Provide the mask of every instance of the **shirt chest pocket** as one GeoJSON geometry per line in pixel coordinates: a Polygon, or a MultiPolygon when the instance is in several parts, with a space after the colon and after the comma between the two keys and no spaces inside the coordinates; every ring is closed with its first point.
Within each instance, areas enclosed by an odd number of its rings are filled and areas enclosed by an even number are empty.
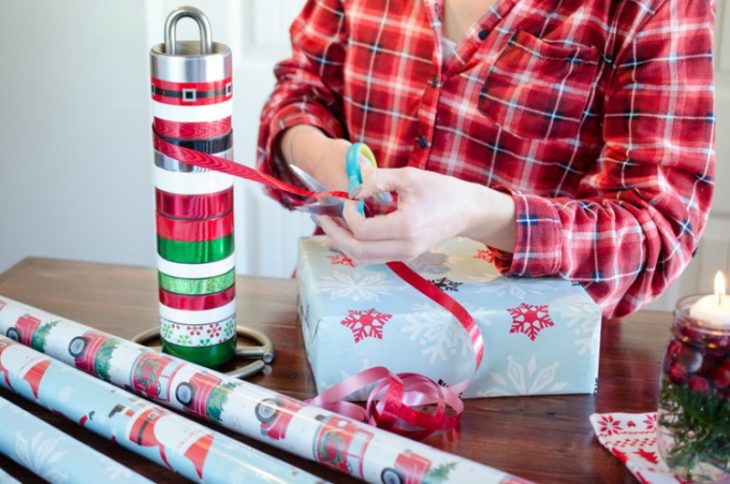
{"type": "Polygon", "coordinates": [[[576,137],[594,88],[599,61],[599,53],[596,47],[568,46],[547,42],[522,31],[516,31],[489,70],[480,92],[479,109],[505,130],[519,137],[534,139],[572,138],[576,137]]]}

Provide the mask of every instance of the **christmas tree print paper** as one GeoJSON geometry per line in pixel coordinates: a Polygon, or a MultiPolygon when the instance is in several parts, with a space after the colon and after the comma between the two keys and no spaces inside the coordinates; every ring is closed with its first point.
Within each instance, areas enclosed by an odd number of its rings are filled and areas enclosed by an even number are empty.
{"type": "MultiPolygon", "coordinates": [[[[485,342],[485,357],[464,397],[593,393],[597,378],[601,311],[580,285],[556,278],[509,278],[500,276],[493,265],[493,251],[470,239],[458,238],[443,243],[410,262],[409,266],[434,285],[461,303],[477,321],[485,342]]],[[[350,375],[372,366],[385,366],[393,372],[416,372],[446,385],[465,380],[474,372],[474,355],[467,333],[452,315],[404,282],[385,265],[358,266],[351,258],[330,248],[320,236],[300,239],[297,273],[299,288],[299,313],[308,356],[319,391],[323,391],[350,375]]]]}

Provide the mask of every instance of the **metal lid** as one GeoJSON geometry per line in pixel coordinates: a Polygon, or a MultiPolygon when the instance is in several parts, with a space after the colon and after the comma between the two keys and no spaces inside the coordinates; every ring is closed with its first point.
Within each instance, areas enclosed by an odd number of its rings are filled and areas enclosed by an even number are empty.
{"type": "Polygon", "coordinates": [[[224,43],[212,42],[210,24],[204,13],[195,7],[185,6],[173,10],[168,16],[165,23],[164,43],[152,47],[150,51],[150,64],[152,77],[171,82],[207,82],[225,79],[231,75],[231,51],[224,43]],[[197,23],[200,34],[200,41],[176,41],[176,35],[177,23],[184,18],[191,18],[197,23]]]}

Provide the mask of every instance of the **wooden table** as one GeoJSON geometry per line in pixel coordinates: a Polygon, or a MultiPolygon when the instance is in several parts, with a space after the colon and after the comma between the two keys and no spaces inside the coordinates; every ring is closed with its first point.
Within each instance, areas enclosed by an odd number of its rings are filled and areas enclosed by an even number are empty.
{"type": "MultiPolygon", "coordinates": [[[[461,428],[452,433],[427,439],[428,444],[536,481],[547,482],[633,482],[633,478],[617,460],[598,444],[587,419],[594,412],[622,411],[633,412],[650,411],[656,408],[658,370],[662,351],[667,339],[671,316],[667,313],[642,311],[623,320],[604,321],[602,332],[599,387],[597,395],[585,395],[467,400],[461,428]]],[[[0,294],[128,339],[142,330],[157,325],[157,285],[155,269],[37,258],[24,260],[0,276],[0,294]]],[[[300,399],[315,396],[315,386],[306,358],[295,309],[296,286],[293,280],[239,277],[237,283],[239,323],[260,329],[272,339],[277,352],[270,374],[253,377],[252,382],[300,399]]],[[[180,481],[178,476],[55,415],[4,390],[0,390],[0,395],[37,415],[76,438],[156,481],[180,481]]],[[[346,476],[237,435],[239,440],[260,448],[324,478],[339,482],[348,481],[346,476]]],[[[0,455],[0,467],[24,482],[33,480],[32,474],[0,455]]]]}

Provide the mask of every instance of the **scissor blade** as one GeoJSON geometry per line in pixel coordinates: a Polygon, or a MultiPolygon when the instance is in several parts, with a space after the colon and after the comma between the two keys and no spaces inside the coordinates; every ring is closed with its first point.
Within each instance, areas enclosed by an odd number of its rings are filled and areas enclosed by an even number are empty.
{"type": "MultiPolygon", "coordinates": [[[[291,170],[302,182],[310,190],[317,192],[323,192],[327,191],[325,187],[319,183],[316,179],[300,168],[296,165],[290,164],[289,166],[291,170]]],[[[323,206],[337,206],[334,210],[338,212],[338,216],[340,215],[343,202],[341,199],[333,197],[324,197],[320,199],[323,206]]],[[[329,209],[327,209],[328,213],[329,209]]]]}
{"type": "Polygon", "coordinates": [[[333,217],[341,217],[342,213],[343,203],[330,204],[314,203],[310,204],[301,205],[296,207],[297,210],[316,215],[325,215],[333,217]]]}
{"type": "Polygon", "coordinates": [[[308,189],[318,192],[322,192],[326,190],[316,179],[300,168],[296,165],[290,164],[289,167],[290,169],[308,189]]]}

